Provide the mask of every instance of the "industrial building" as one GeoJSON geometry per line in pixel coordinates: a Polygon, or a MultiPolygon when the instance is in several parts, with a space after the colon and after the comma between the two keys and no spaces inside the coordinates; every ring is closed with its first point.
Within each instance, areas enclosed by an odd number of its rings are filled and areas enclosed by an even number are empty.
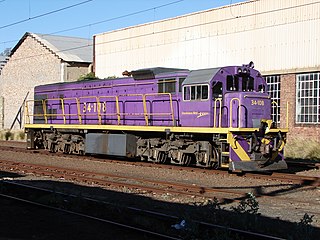
{"type": "Polygon", "coordinates": [[[268,82],[270,94],[273,100],[273,119],[282,127],[289,127],[289,139],[297,134],[320,141],[320,39],[320,1],[314,0],[288,0],[284,1],[272,0],[253,0],[172,18],[94,35],[94,68],[96,75],[101,78],[112,76],[121,76],[121,72],[151,67],[168,67],[194,69],[199,69],[223,66],[246,64],[253,60],[256,69],[260,70],[268,82]]]}

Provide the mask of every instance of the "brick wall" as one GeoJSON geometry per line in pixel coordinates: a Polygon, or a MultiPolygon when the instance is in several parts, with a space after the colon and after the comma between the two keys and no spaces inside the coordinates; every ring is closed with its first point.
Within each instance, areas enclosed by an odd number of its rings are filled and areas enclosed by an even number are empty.
{"type": "Polygon", "coordinates": [[[286,127],[286,103],[289,102],[289,111],[288,120],[289,126],[288,141],[296,139],[298,137],[310,139],[320,141],[320,124],[296,124],[295,118],[296,114],[296,105],[295,107],[296,99],[296,74],[287,74],[285,75],[281,75],[281,90],[280,94],[281,102],[281,108],[280,112],[281,118],[280,122],[281,122],[280,127],[286,127]]]}
{"type": "Polygon", "coordinates": [[[0,96],[0,129],[3,129],[4,125],[4,98],[0,96]]]}
{"type": "MultiPolygon", "coordinates": [[[[10,127],[27,93],[29,92],[29,98],[33,98],[33,90],[34,86],[44,84],[60,81],[60,64],[61,60],[38,42],[29,36],[28,36],[15,52],[13,54],[2,70],[1,92],[0,94],[4,99],[4,129],[10,128],[10,127]]],[[[15,128],[20,127],[16,123],[15,128]]]]}
{"type": "MultiPolygon", "coordinates": [[[[3,126],[0,124],[0,128],[8,129],[12,124],[26,95],[29,91],[28,99],[33,99],[34,91],[33,92],[34,86],[59,82],[76,81],[80,75],[88,73],[88,63],[65,63],[42,44],[30,36],[27,36],[23,42],[18,47],[2,70],[1,74],[0,91],[0,97],[4,97],[4,118],[0,119],[3,123],[3,126]]],[[[19,124],[17,122],[13,128],[19,128],[19,124]]]]}

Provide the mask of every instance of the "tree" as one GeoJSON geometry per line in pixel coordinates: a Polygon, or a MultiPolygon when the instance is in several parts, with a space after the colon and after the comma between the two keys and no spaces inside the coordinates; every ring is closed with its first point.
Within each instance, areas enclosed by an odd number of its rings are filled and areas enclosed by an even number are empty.
{"type": "Polygon", "coordinates": [[[80,76],[78,79],[78,81],[84,80],[97,79],[99,78],[97,77],[96,77],[94,72],[91,72],[80,76]]]}

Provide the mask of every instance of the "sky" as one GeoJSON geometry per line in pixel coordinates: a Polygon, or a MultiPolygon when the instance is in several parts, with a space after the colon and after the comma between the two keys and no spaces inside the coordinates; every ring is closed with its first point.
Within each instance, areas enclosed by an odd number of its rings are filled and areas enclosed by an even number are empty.
{"type": "Polygon", "coordinates": [[[93,35],[140,24],[161,20],[199,11],[215,8],[245,1],[246,0],[0,0],[0,54],[7,48],[13,48],[24,34],[27,32],[42,34],[48,34],[78,37],[92,39],[93,35]]]}

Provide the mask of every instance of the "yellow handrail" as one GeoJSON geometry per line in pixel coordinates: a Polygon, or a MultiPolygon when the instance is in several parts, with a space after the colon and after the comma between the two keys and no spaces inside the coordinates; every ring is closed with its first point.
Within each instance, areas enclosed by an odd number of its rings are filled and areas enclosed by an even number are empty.
{"type": "MultiPolygon", "coordinates": [[[[95,99],[96,108],[93,108],[97,110],[97,114],[93,113],[94,114],[88,114],[86,113],[85,115],[89,116],[93,116],[97,115],[98,117],[98,121],[100,126],[102,122],[101,117],[100,110],[100,106],[99,97],[95,96],[82,96],[84,97],[79,97],[79,103],[81,102],[80,99],[95,99]]],[[[86,112],[86,109],[84,109],[83,112],[86,112]]],[[[79,113],[81,116],[84,114],[79,113]]],[[[83,103],[86,104],[86,102],[83,103]]],[[[80,106],[79,109],[80,111],[80,106]]],[[[91,110],[89,111],[91,112],[91,110]]]]}
{"type": "MultiPolygon", "coordinates": [[[[150,96],[154,96],[167,95],[169,96],[170,106],[171,113],[168,113],[168,115],[171,115],[172,119],[172,123],[174,127],[175,125],[174,112],[172,100],[172,94],[170,93],[149,93],[144,95],[146,96],[144,97],[150,96]]],[[[157,115],[155,114],[149,114],[152,115],[157,115]]],[[[165,114],[164,112],[163,114],[165,114]]]]}
{"type": "Polygon", "coordinates": [[[286,116],[287,114],[286,119],[286,127],[288,130],[289,126],[289,103],[287,100],[286,107],[286,116]]]}
{"type": "MultiPolygon", "coordinates": [[[[98,101],[100,105],[99,104],[100,115],[109,116],[107,115],[113,116],[113,115],[117,116],[118,125],[120,125],[121,117],[120,112],[119,101],[118,96],[114,95],[115,96],[101,96],[97,97],[98,99],[98,101]],[[116,106],[116,111],[115,115],[114,113],[101,113],[101,99],[103,99],[104,98],[115,98],[116,106]]],[[[102,112],[107,112],[107,104],[106,106],[106,110],[102,112]]]]}
{"type": "MultiPolygon", "coordinates": [[[[108,96],[88,96],[65,98],[52,98],[41,100],[27,100],[25,106],[25,118],[30,124],[30,116],[40,116],[44,117],[45,124],[49,123],[48,122],[48,116],[63,116],[63,123],[66,124],[67,116],[78,116],[79,124],[82,124],[82,116],[87,115],[97,115],[100,126],[102,123],[102,115],[112,115],[117,117],[118,126],[121,122],[121,115],[129,115],[130,113],[120,113],[119,97],[124,96],[140,97],[143,105],[143,113],[131,113],[135,115],[144,115],[146,127],[149,125],[149,116],[160,116],[171,115],[173,126],[175,126],[174,110],[173,105],[172,97],[171,93],[149,93],[147,94],[131,94],[108,96]],[[147,106],[147,97],[152,96],[159,96],[162,95],[167,95],[169,98],[170,108],[170,112],[166,113],[149,113],[147,106]],[[114,98],[116,103],[116,113],[105,113],[101,112],[101,100],[104,98],[114,98]],[[62,113],[48,114],[47,111],[47,106],[51,101],[59,101],[61,105],[61,109],[62,113]],[[43,113],[39,114],[29,114],[29,106],[30,102],[37,102],[37,101],[41,102],[43,113]],[[66,101],[73,100],[76,102],[77,113],[66,113],[65,110],[66,101]],[[87,113],[87,108],[91,106],[84,102],[80,102],[84,99],[94,99],[94,113],[87,113]],[[84,104],[84,108],[81,110],[81,104],[84,104]]],[[[220,113],[220,118],[222,117],[220,113]]],[[[221,125],[221,119],[220,120],[221,125]]]]}
{"type": "Polygon", "coordinates": [[[234,100],[238,101],[239,105],[239,109],[238,122],[238,127],[240,127],[241,119],[241,110],[240,99],[238,98],[233,98],[230,100],[230,104],[229,119],[229,127],[232,127],[232,113],[233,113],[232,109],[233,111],[232,107],[233,109],[232,105],[233,101],[236,101],[234,100]]]}
{"type": "Polygon", "coordinates": [[[50,99],[44,99],[43,107],[44,111],[45,122],[47,125],[48,121],[47,120],[47,116],[57,116],[62,115],[63,117],[64,124],[66,124],[66,118],[64,106],[64,99],[62,98],[54,98],[50,99]],[[62,114],[47,114],[46,111],[47,102],[49,102],[50,101],[60,101],[61,104],[62,114]]]}
{"type": "Polygon", "coordinates": [[[219,129],[221,126],[221,122],[222,116],[221,117],[222,111],[222,98],[216,98],[214,102],[214,122],[213,127],[216,127],[216,118],[217,102],[220,102],[219,111],[219,119],[218,125],[219,129]]]}
{"type": "MultiPolygon", "coordinates": [[[[141,97],[143,106],[143,112],[142,114],[144,115],[146,126],[148,126],[149,125],[147,108],[146,103],[146,99],[144,94],[122,94],[118,96],[121,97],[125,96],[134,97],[141,97]]],[[[122,115],[125,115],[123,112],[122,115]]],[[[139,115],[139,114],[140,113],[136,114],[139,115]]]]}
{"type": "Polygon", "coordinates": [[[25,123],[31,123],[31,121],[30,116],[36,117],[34,116],[44,117],[45,119],[45,123],[47,123],[47,119],[46,108],[44,102],[44,100],[26,100],[25,105],[25,114],[24,112],[25,119],[25,123]],[[31,102],[35,103],[36,102],[41,102],[41,105],[43,109],[44,113],[42,114],[30,114],[29,109],[29,103],[31,102]]]}

